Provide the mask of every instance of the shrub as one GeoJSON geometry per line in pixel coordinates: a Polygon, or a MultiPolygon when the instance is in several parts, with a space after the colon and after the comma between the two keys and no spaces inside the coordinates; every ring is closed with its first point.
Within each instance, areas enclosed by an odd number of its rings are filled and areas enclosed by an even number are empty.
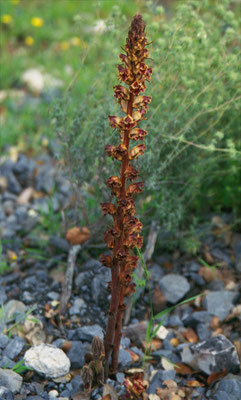
{"type": "MultiPolygon", "coordinates": [[[[148,222],[155,218],[168,229],[175,228],[194,212],[199,215],[203,212],[224,209],[237,212],[241,189],[239,184],[241,147],[238,130],[240,121],[238,113],[240,102],[238,34],[240,30],[238,23],[238,16],[231,1],[205,0],[201,2],[195,0],[178,3],[172,18],[168,19],[162,7],[158,6],[153,2],[148,2],[144,18],[148,25],[148,35],[152,38],[151,51],[156,67],[150,92],[154,100],[147,128],[152,133],[147,138],[147,149],[144,159],[135,163],[141,169],[141,177],[146,184],[138,205],[141,214],[145,216],[145,224],[148,228],[148,222]]],[[[105,115],[110,113],[110,94],[113,75],[113,61],[105,59],[99,70],[94,86],[84,98],[80,97],[81,105],[76,113],[74,109],[75,104],[69,98],[69,106],[65,112],[61,104],[55,114],[55,119],[63,148],[68,151],[68,158],[73,177],[82,193],[88,215],[92,215],[90,222],[94,223],[98,216],[98,202],[105,197],[108,201],[108,195],[99,177],[104,173],[108,174],[113,173],[113,164],[103,153],[101,142],[107,144],[114,139],[106,123],[105,115]]],[[[119,14],[112,20],[120,32],[125,23],[119,14]]],[[[114,57],[116,53],[117,34],[114,30],[109,32],[112,42],[114,57]]],[[[110,40],[106,44],[109,52],[110,40]]],[[[106,46],[104,40],[100,46],[106,46]]]]}

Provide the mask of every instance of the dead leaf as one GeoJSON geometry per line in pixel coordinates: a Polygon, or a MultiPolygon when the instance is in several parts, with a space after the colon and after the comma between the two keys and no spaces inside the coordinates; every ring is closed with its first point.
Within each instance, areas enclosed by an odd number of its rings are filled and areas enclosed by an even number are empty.
{"type": "Polygon", "coordinates": [[[158,395],[154,394],[150,394],[149,396],[149,400],[160,400],[160,397],[158,395]]]}
{"type": "Polygon", "coordinates": [[[107,400],[118,400],[118,395],[115,389],[111,385],[107,384],[105,384],[103,388],[103,398],[105,398],[105,396],[107,400]],[[106,397],[107,396],[108,396],[110,397],[106,397]]]}
{"type": "Polygon", "coordinates": [[[69,341],[65,341],[62,345],[61,348],[65,353],[69,351],[71,349],[72,345],[73,344],[69,341]]]}
{"type": "Polygon", "coordinates": [[[170,379],[163,381],[163,385],[167,386],[169,389],[174,389],[172,388],[176,389],[177,387],[177,383],[174,381],[170,379]]]}
{"type": "Polygon", "coordinates": [[[183,336],[189,341],[187,342],[193,343],[197,343],[199,339],[198,338],[197,334],[195,332],[192,328],[188,328],[188,329],[182,332],[183,336]]]}
{"type": "Polygon", "coordinates": [[[216,262],[215,261],[210,252],[209,251],[209,247],[210,246],[206,245],[204,247],[204,256],[205,260],[208,264],[212,265],[216,262]]]}
{"type": "Polygon", "coordinates": [[[4,192],[6,189],[8,185],[8,184],[7,180],[5,176],[0,176],[0,192],[4,192]]]}
{"type": "Polygon", "coordinates": [[[35,190],[31,187],[27,187],[29,188],[24,189],[20,194],[17,199],[17,203],[23,205],[27,205],[31,199],[33,195],[34,191],[35,190]]]}
{"type": "Polygon", "coordinates": [[[125,351],[129,353],[131,357],[132,361],[132,363],[135,363],[139,361],[140,356],[132,351],[133,350],[125,349],[125,351]]]}
{"type": "Polygon", "coordinates": [[[72,399],[75,400],[89,400],[90,398],[90,394],[80,391],[81,392],[78,392],[73,395],[72,394],[72,399]]]}
{"type": "Polygon", "coordinates": [[[174,267],[173,263],[172,263],[169,261],[164,261],[163,263],[163,267],[169,271],[172,271],[174,267]]]}
{"type": "Polygon", "coordinates": [[[167,371],[174,370],[175,368],[175,367],[174,363],[173,363],[165,357],[162,357],[161,360],[162,367],[163,367],[165,371],[167,371]]]}
{"type": "Polygon", "coordinates": [[[181,400],[181,397],[177,394],[175,394],[171,396],[170,399],[171,400],[181,400]]]}
{"type": "Polygon", "coordinates": [[[185,398],[186,394],[185,394],[184,390],[180,389],[178,389],[178,395],[183,398],[185,398]]]}
{"type": "Polygon", "coordinates": [[[239,340],[235,340],[234,343],[233,343],[236,348],[240,361],[241,359],[241,341],[239,340]]]}
{"type": "Polygon", "coordinates": [[[211,383],[215,382],[220,379],[227,375],[227,371],[225,368],[223,371],[217,372],[212,372],[209,376],[207,380],[207,384],[210,385],[211,385],[211,383]]]}
{"type": "Polygon", "coordinates": [[[218,329],[220,325],[220,321],[218,317],[216,316],[214,316],[211,321],[210,325],[211,329],[215,331],[216,330],[218,329]]]}
{"type": "Polygon", "coordinates": [[[159,286],[156,286],[154,290],[153,299],[153,309],[155,313],[157,313],[161,311],[165,308],[166,304],[166,298],[162,291],[160,290],[159,286]]]}
{"type": "Polygon", "coordinates": [[[101,399],[104,400],[112,400],[111,396],[112,395],[108,394],[106,395],[101,399]]]}
{"type": "Polygon", "coordinates": [[[178,367],[175,368],[176,372],[180,375],[189,375],[194,373],[195,371],[190,367],[185,364],[181,363],[176,363],[174,364],[178,367]]]}
{"type": "Polygon", "coordinates": [[[84,243],[85,241],[89,239],[90,235],[90,232],[88,228],[86,227],[84,227],[80,229],[78,227],[74,227],[74,228],[69,229],[66,234],[66,238],[72,245],[76,245],[84,243]]]}
{"type": "Polygon", "coordinates": [[[221,278],[221,274],[220,273],[217,269],[218,268],[213,268],[204,266],[200,268],[199,273],[208,283],[215,279],[219,279],[221,278]]]}
{"type": "MultiPolygon", "coordinates": [[[[150,351],[155,350],[159,350],[162,346],[162,341],[158,339],[154,339],[156,338],[152,339],[150,343],[148,344],[148,348],[150,351]]],[[[146,348],[147,344],[145,340],[143,343],[143,347],[146,348]]]]}
{"type": "Polygon", "coordinates": [[[204,384],[196,380],[191,380],[193,381],[187,381],[186,384],[188,387],[201,387],[205,386],[204,384]]]}

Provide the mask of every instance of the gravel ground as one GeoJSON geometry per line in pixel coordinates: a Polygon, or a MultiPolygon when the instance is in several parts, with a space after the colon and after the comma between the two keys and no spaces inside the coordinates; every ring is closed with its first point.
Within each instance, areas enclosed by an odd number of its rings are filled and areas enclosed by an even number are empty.
{"type": "MultiPolygon", "coordinates": [[[[0,233],[2,245],[0,267],[0,400],[82,399],[83,384],[81,370],[85,363],[85,355],[90,351],[91,341],[95,335],[103,339],[109,298],[107,283],[110,279],[109,270],[101,266],[97,254],[90,256],[87,243],[84,254],[80,249],[74,270],[73,288],[65,320],[60,328],[58,318],[61,292],[70,244],[57,231],[61,224],[61,211],[67,207],[71,200],[70,184],[59,172],[51,155],[45,153],[33,159],[21,154],[14,160],[6,158],[0,160],[0,233]]],[[[150,278],[145,288],[139,288],[128,326],[124,326],[119,361],[119,373],[106,383],[116,390],[107,398],[141,398],[128,396],[126,389],[127,382],[135,382],[136,373],[146,386],[142,398],[152,400],[171,400],[194,399],[233,400],[241,398],[240,356],[241,352],[241,293],[240,289],[241,257],[241,235],[231,229],[233,220],[231,215],[207,216],[205,224],[199,226],[202,233],[200,248],[195,256],[191,256],[181,248],[176,248],[174,252],[155,252],[148,264],[150,278]],[[177,307],[169,313],[152,341],[148,359],[143,369],[143,359],[146,347],[145,334],[150,315],[149,290],[152,298],[154,315],[169,307],[198,294],[203,294],[191,302],[177,307]]],[[[89,398],[97,400],[107,395],[108,385],[100,386],[93,390],[89,398]]]]}

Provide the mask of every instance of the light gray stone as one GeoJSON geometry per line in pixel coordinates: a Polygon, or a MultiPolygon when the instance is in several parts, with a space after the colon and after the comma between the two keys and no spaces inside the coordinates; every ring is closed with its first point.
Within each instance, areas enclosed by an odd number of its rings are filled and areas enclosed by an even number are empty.
{"type": "Polygon", "coordinates": [[[230,396],[231,395],[239,399],[241,395],[241,376],[234,375],[229,373],[228,375],[215,385],[215,391],[214,393],[218,395],[221,392],[223,392],[230,396]]]}
{"type": "Polygon", "coordinates": [[[54,346],[46,344],[40,344],[29,349],[25,354],[24,358],[26,366],[34,369],[38,373],[51,378],[56,378],[64,375],[68,373],[70,368],[70,360],[62,350],[54,346]]]}
{"type": "Polygon", "coordinates": [[[4,386],[0,386],[0,399],[3,400],[14,400],[14,397],[12,391],[11,391],[5,387],[4,386]]]}
{"type": "Polygon", "coordinates": [[[3,352],[3,354],[11,359],[13,359],[17,356],[19,355],[23,348],[26,343],[24,339],[17,336],[15,338],[10,340],[10,341],[3,352]]]}
{"type": "Polygon", "coordinates": [[[16,393],[20,391],[22,384],[23,378],[18,374],[10,369],[4,369],[0,368],[0,386],[3,386],[11,391],[11,392],[16,393]]]}
{"type": "Polygon", "coordinates": [[[84,308],[86,308],[86,304],[84,300],[80,298],[76,298],[73,303],[73,304],[70,309],[69,311],[70,315],[80,314],[81,310],[84,308]]]}
{"type": "Polygon", "coordinates": [[[85,326],[77,329],[77,333],[79,340],[92,342],[94,336],[98,336],[99,338],[103,340],[104,337],[103,330],[100,326],[96,324],[96,325],[85,326]]]}
{"type": "Polygon", "coordinates": [[[183,362],[189,365],[196,370],[199,370],[209,375],[213,372],[219,372],[225,369],[229,372],[237,373],[240,369],[240,363],[238,355],[235,347],[226,337],[222,335],[218,335],[200,343],[188,345],[183,347],[181,355],[183,362]]]}
{"type": "Polygon", "coordinates": [[[221,290],[219,291],[214,291],[209,293],[204,297],[203,301],[203,305],[207,310],[209,313],[216,316],[222,321],[226,318],[233,307],[233,302],[237,295],[235,292],[233,292],[225,290],[221,290]]]}
{"type": "Polygon", "coordinates": [[[10,300],[5,306],[5,311],[6,319],[8,320],[20,313],[25,313],[27,309],[26,305],[20,301],[16,300],[10,300]]]}
{"type": "Polygon", "coordinates": [[[190,290],[190,285],[186,278],[180,275],[176,274],[166,274],[160,281],[160,287],[165,296],[167,300],[168,301],[174,304],[183,298],[186,293],[190,290]]]}

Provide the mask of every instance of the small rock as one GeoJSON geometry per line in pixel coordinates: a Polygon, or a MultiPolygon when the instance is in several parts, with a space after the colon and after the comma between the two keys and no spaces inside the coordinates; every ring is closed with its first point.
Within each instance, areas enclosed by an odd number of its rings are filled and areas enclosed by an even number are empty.
{"type": "Polygon", "coordinates": [[[32,90],[35,92],[39,93],[42,92],[42,91],[44,87],[44,77],[41,71],[37,69],[33,68],[27,70],[23,73],[22,78],[23,82],[32,90]]]}
{"type": "Polygon", "coordinates": [[[5,387],[4,386],[0,386],[0,399],[3,400],[14,400],[14,397],[12,391],[11,391],[5,387]]]}
{"type": "Polygon", "coordinates": [[[8,320],[13,317],[17,314],[25,313],[27,309],[27,308],[23,302],[16,300],[10,300],[5,306],[5,311],[6,319],[8,320]]]}
{"type": "Polygon", "coordinates": [[[204,323],[209,324],[211,321],[212,320],[212,316],[206,311],[198,311],[192,313],[185,318],[183,318],[184,325],[187,326],[194,328],[200,323],[204,323]]]}
{"type": "Polygon", "coordinates": [[[72,341],[72,346],[69,351],[68,349],[67,355],[71,363],[71,367],[74,369],[82,368],[85,362],[86,345],[84,344],[80,341],[72,341]]]}
{"type": "Polygon", "coordinates": [[[84,300],[80,298],[76,298],[73,303],[73,304],[69,310],[69,314],[71,315],[80,314],[81,310],[84,308],[86,308],[86,304],[84,300]]]}
{"type": "Polygon", "coordinates": [[[162,382],[166,380],[172,380],[175,378],[176,374],[175,370],[167,371],[158,370],[151,379],[150,384],[150,385],[147,390],[147,393],[150,394],[155,394],[157,388],[162,386],[162,382]]]}
{"type": "Polygon", "coordinates": [[[23,378],[18,374],[10,369],[4,369],[0,368],[0,386],[3,386],[11,391],[11,392],[16,393],[20,391],[22,384],[23,378]]]}
{"type": "Polygon", "coordinates": [[[60,295],[59,294],[59,293],[52,291],[53,292],[49,292],[47,295],[47,298],[51,300],[59,300],[60,295]]]}
{"type": "MultiPolygon", "coordinates": [[[[214,394],[216,394],[217,398],[223,399],[222,398],[220,392],[224,393],[228,396],[234,396],[235,399],[239,399],[241,394],[241,376],[234,375],[232,374],[228,374],[228,375],[215,385],[215,389],[214,394]],[[220,397],[217,396],[220,395],[220,397]]],[[[226,397],[229,399],[232,397],[226,397]]]]}
{"type": "Polygon", "coordinates": [[[91,286],[91,291],[93,300],[97,303],[98,301],[99,296],[101,292],[101,276],[97,275],[92,279],[91,286]]]}
{"type": "Polygon", "coordinates": [[[226,266],[230,265],[232,263],[231,260],[230,256],[228,255],[223,251],[217,248],[213,249],[212,249],[211,253],[214,258],[222,262],[223,265],[226,266]]]}
{"type": "Polygon", "coordinates": [[[167,337],[169,333],[168,329],[166,329],[163,325],[161,326],[160,327],[156,333],[155,337],[159,339],[163,340],[167,337]]]}
{"type": "Polygon", "coordinates": [[[19,355],[23,348],[26,343],[24,339],[17,336],[13,340],[12,338],[3,352],[3,354],[11,359],[13,359],[17,356],[19,355]]]}
{"type": "Polygon", "coordinates": [[[54,346],[45,344],[40,344],[29,349],[25,354],[24,358],[26,366],[33,368],[37,372],[51,378],[56,378],[64,375],[68,373],[70,368],[70,361],[63,351],[54,346]]]}
{"type": "Polygon", "coordinates": [[[77,331],[78,338],[83,341],[85,341],[92,342],[92,338],[93,340],[94,336],[98,336],[99,338],[103,340],[104,337],[103,330],[99,325],[89,325],[91,326],[86,326],[79,328],[75,331],[77,331]]]}
{"type": "Polygon", "coordinates": [[[119,351],[119,355],[118,362],[120,370],[125,370],[129,368],[132,363],[132,359],[130,353],[124,350],[125,349],[120,349],[119,351]]]}
{"type": "Polygon", "coordinates": [[[235,267],[238,272],[241,272],[241,234],[240,236],[236,236],[236,241],[235,239],[233,247],[234,251],[235,263],[235,267]]]}
{"type": "Polygon", "coordinates": [[[148,269],[151,275],[151,280],[157,282],[159,282],[162,277],[163,277],[164,273],[163,269],[160,265],[156,264],[152,264],[148,269]]]}
{"type": "MultiPolygon", "coordinates": [[[[6,292],[4,287],[0,286],[0,305],[4,304],[5,303],[7,299],[6,292]]],[[[0,261],[1,263],[1,258],[0,261]]]]}
{"type": "Polygon", "coordinates": [[[0,349],[4,349],[7,345],[9,340],[7,336],[8,335],[0,334],[0,349]]]}
{"type": "Polygon", "coordinates": [[[122,384],[125,378],[125,377],[124,373],[120,372],[119,371],[116,375],[117,382],[122,384]]]}
{"type": "Polygon", "coordinates": [[[67,253],[69,251],[70,247],[69,243],[65,239],[54,236],[50,236],[49,240],[49,244],[59,250],[63,251],[67,253]]]}
{"type": "Polygon", "coordinates": [[[240,369],[240,364],[237,352],[235,347],[226,337],[222,335],[218,335],[200,343],[188,345],[184,347],[181,354],[182,362],[186,363],[196,370],[202,371],[209,375],[213,372],[219,372],[225,369],[229,372],[237,373],[240,369]]]}
{"type": "Polygon", "coordinates": [[[167,300],[168,301],[174,304],[184,297],[184,296],[190,289],[190,285],[185,277],[182,276],[177,274],[167,274],[161,279],[160,283],[160,287],[165,296],[167,300]]]}
{"type": "Polygon", "coordinates": [[[216,291],[208,293],[204,298],[203,303],[203,305],[207,310],[210,314],[218,316],[221,322],[222,321],[226,318],[233,307],[233,301],[237,296],[238,295],[234,292],[222,290],[220,291],[216,291]]]}
{"type": "Polygon", "coordinates": [[[51,390],[48,394],[51,400],[52,399],[56,399],[57,398],[59,394],[57,390],[51,390]]]}
{"type": "Polygon", "coordinates": [[[196,327],[196,332],[198,336],[200,342],[201,341],[208,340],[211,336],[212,335],[212,331],[210,327],[209,323],[198,323],[196,327]]]}
{"type": "Polygon", "coordinates": [[[13,367],[15,364],[11,359],[4,355],[0,357],[0,368],[13,368],[13,367]]]}

